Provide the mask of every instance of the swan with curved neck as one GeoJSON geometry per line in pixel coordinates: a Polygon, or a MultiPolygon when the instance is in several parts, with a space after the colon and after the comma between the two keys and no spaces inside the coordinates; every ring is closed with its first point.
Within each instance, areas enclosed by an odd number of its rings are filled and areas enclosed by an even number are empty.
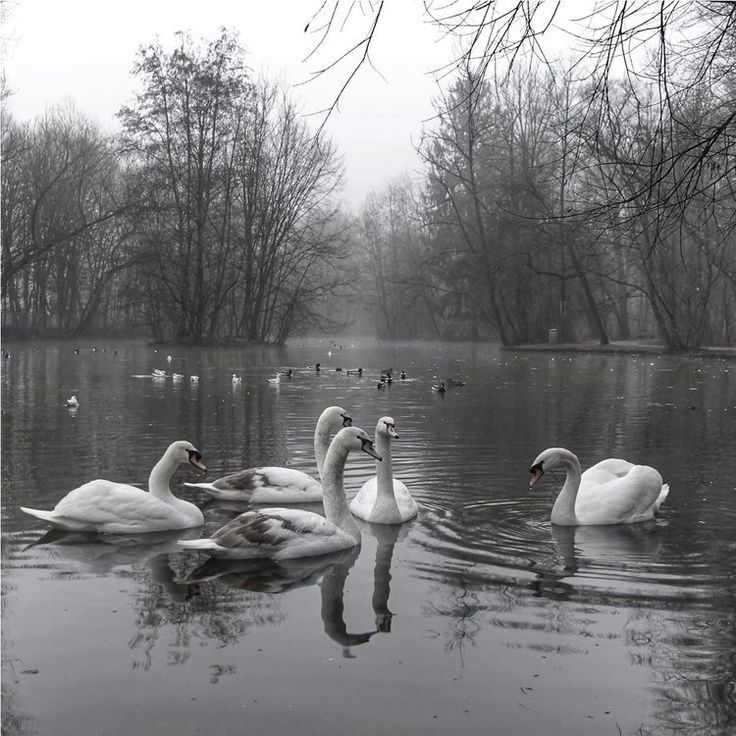
{"type": "Polygon", "coordinates": [[[52,525],[58,529],[116,534],[140,533],[191,528],[201,526],[204,520],[202,513],[197,506],[173,495],[169,486],[171,478],[179,465],[189,463],[201,470],[207,470],[201,461],[201,453],[188,441],[177,441],[170,445],[150,473],[148,492],[135,486],[99,479],[91,481],[71,491],[58,502],[51,512],[21,506],[21,510],[52,525]]]}
{"type": "Polygon", "coordinates": [[[205,551],[214,556],[233,559],[264,557],[277,560],[328,554],[352,547],[360,543],[360,532],[350,513],[345,495],[343,480],[345,464],[350,452],[360,450],[381,461],[368,435],[361,429],[351,426],[340,430],[331,443],[323,466],[323,500],[326,518],[311,511],[288,508],[268,508],[245,512],[223,526],[209,538],[177,542],[184,548],[205,551]]]}
{"type": "Polygon", "coordinates": [[[395,420],[389,416],[384,416],[378,420],[375,431],[375,447],[384,460],[377,468],[377,475],[365,482],[350,504],[350,511],[356,516],[369,522],[381,524],[399,524],[414,518],[418,513],[418,506],[404,483],[393,477],[391,457],[391,441],[400,438],[395,429],[395,420]]]}
{"type": "Polygon", "coordinates": [[[552,508],[551,523],[565,526],[584,525],[603,525],[635,523],[650,520],[667,497],[670,488],[667,484],[663,484],[661,474],[651,466],[635,465],[619,458],[610,458],[602,461],[583,472],[578,459],[572,452],[563,448],[548,448],[537,457],[530,468],[530,488],[541,478],[544,473],[559,465],[567,471],[565,481],[552,508]]]}
{"type": "MultiPolygon", "coordinates": [[[[292,468],[272,466],[261,466],[240,471],[207,483],[185,483],[185,485],[202,489],[211,496],[219,499],[243,501],[254,503],[309,503],[323,501],[323,486],[311,476],[299,470],[292,468]]],[[[340,406],[331,406],[324,410],[318,420],[314,435],[314,450],[317,463],[318,473],[322,477],[324,461],[332,436],[341,429],[352,424],[352,417],[340,406]]]]}

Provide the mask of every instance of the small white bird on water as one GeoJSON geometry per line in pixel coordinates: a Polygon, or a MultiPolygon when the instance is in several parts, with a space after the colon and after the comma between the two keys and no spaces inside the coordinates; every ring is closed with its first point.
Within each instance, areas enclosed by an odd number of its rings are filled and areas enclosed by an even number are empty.
{"type": "Polygon", "coordinates": [[[76,396],[77,395],[72,395],[71,397],[65,400],[65,406],[69,407],[70,408],[78,408],[79,406],[79,402],[76,396]]]}
{"type": "Polygon", "coordinates": [[[270,378],[268,379],[269,383],[274,384],[279,384],[280,382],[280,376],[283,375],[279,372],[277,372],[275,376],[276,377],[270,378]]]}
{"type": "Polygon", "coordinates": [[[233,373],[232,376],[232,383],[234,386],[242,383],[242,378],[233,373]]]}

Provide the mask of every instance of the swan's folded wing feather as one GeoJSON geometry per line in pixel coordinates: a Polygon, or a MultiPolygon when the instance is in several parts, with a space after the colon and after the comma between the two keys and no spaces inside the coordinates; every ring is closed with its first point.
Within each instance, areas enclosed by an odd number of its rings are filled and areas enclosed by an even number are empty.
{"type": "Polygon", "coordinates": [[[652,517],[659,497],[662,491],[662,478],[658,471],[649,466],[632,465],[626,475],[601,482],[597,482],[603,474],[592,473],[582,479],[576,503],[575,513],[583,523],[618,523],[645,520],[652,517]]]}
{"type": "Polygon", "coordinates": [[[171,507],[148,492],[134,486],[98,479],[89,482],[71,491],[58,502],[54,509],[53,516],[82,521],[91,527],[104,529],[108,525],[113,525],[121,531],[138,526],[144,520],[147,525],[159,518],[164,520],[170,517],[171,507]]]}
{"type": "Polygon", "coordinates": [[[263,488],[272,487],[277,488],[288,487],[298,490],[302,489],[306,490],[311,489],[315,486],[321,487],[318,482],[305,473],[296,469],[276,466],[264,466],[243,470],[218,479],[211,484],[214,488],[223,490],[254,491],[263,488]]]}
{"type": "Polygon", "coordinates": [[[598,484],[608,482],[617,478],[625,477],[635,465],[625,460],[617,458],[608,458],[590,467],[582,473],[582,482],[594,484],[598,484]]]}
{"type": "Polygon", "coordinates": [[[319,514],[295,509],[281,508],[272,508],[245,512],[223,526],[212,535],[212,539],[218,544],[225,548],[245,547],[255,545],[263,545],[279,547],[297,539],[302,539],[310,535],[317,535],[327,537],[334,535],[337,530],[333,524],[319,514]]]}
{"type": "Polygon", "coordinates": [[[313,478],[307,474],[294,468],[290,468],[274,466],[266,466],[253,469],[257,476],[256,480],[258,487],[279,489],[287,487],[298,491],[308,491],[317,490],[321,492],[321,485],[313,478]]]}

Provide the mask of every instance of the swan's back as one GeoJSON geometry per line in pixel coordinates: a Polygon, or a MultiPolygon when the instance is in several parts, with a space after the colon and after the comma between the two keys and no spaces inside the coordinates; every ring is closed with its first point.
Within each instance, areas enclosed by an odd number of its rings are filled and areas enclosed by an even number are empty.
{"type": "Polygon", "coordinates": [[[661,473],[649,466],[635,465],[623,460],[610,459],[601,462],[587,470],[582,474],[580,487],[575,506],[575,513],[580,523],[587,524],[602,524],[631,523],[651,519],[667,495],[670,487],[663,485],[661,473]]]}
{"type": "Polygon", "coordinates": [[[58,528],[79,531],[87,530],[110,533],[124,533],[176,528],[171,526],[172,519],[178,516],[176,507],[159,499],[150,493],[134,486],[101,479],[97,479],[88,482],[70,492],[59,501],[51,512],[43,512],[43,517],[31,509],[22,509],[58,528]]]}

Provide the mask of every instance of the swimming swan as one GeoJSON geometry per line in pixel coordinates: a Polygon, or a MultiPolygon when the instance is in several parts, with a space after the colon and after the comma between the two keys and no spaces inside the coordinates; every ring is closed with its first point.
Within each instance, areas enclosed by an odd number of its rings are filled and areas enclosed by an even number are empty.
{"type": "Polygon", "coordinates": [[[267,558],[278,560],[329,554],[358,545],[361,538],[360,532],[350,513],[345,496],[343,481],[345,463],[350,452],[360,450],[381,461],[368,435],[358,427],[347,427],[339,431],[330,445],[323,468],[324,502],[326,517],[310,511],[288,508],[269,508],[244,512],[219,529],[209,538],[177,542],[182,548],[207,551],[213,556],[232,559],[267,558]]]}
{"type": "Polygon", "coordinates": [[[378,420],[375,431],[375,448],[384,460],[377,468],[377,475],[365,482],[350,504],[350,511],[358,517],[370,522],[380,524],[399,524],[414,518],[418,513],[418,507],[405,484],[401,481],[393,478],[391,459],[391,439],[400,437],[395,430],[395,420],[391,417],[385,416],[378,420]]]}
{"type": "Polygon", "coordinates": [[[578,458],[571,452],[563,448],[549,448],[541,453],[535,460],[530,469],[532,476],[529,485],[530,489],[545,472],[560,464],[566,469],[566,480],[552,508],[551,517],[552,523],[565,526],[623,524],[651,520],[668,495],[669,485],[663,484],[661,474],[652,467],[633,464],[621,459],[611,458],[602,461],[582,473],[578,458]]]}
{"type": "Polygon", "coordinates": [[[203,524],[203,514],[197,506],[173,495],[169,487],[170,480],[179,464],[190,463],[201,470],[205,470],[200,452],[188,441],[178,441],[171,444],[152,470],[149,479],[149,491],[130,485],[99,479],[93,480],[71,491],[60,500],[52,511],[47,511],[21,507],[22,511],[49,523],[55,528],[73,531],[85,531],[116,534],[141,533],[197,527],[203,524]]]}
{"type": "MultiPolygon", "coordinates": [[[[247,501],[253,503],[302,503],[321,502],[323,494],[321,484],[311,476],[297,469],[284,467],[264,466],[244,470],[228,475],[209,483],[185,483],[185,485],[202,489],[211,496],[217,499],[247,501]]],[[[343,408],[335,405],[324,410],[318,420],[314,436],[314,450],[320,477],[331,437],[339,430],[352,424],[352,419],[343,408]]]]}

